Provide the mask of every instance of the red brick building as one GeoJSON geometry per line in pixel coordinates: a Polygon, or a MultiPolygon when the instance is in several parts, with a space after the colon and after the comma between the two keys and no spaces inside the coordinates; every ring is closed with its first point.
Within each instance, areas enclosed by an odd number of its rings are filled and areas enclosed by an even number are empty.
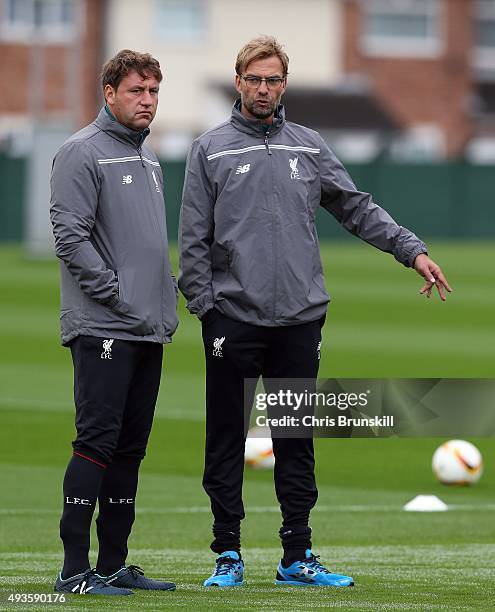
{"type": "Polygon", "coordinates": [[[77,127],[88,122],[93,118],[100,103],[98,83],[102,63],[103,11],[105,2],[97,0],[1,0],[0,5],[0,78],[7,92],[0,97],[0,132],[21,129],[34,118],[41,121],[57,118],[67,118],[77,127]]]}
{"type": "Polygon", "coordinates": [[[493,124],[495,69],[495,2],[491,0],[344,0],[344,32],[343,67],[346,74],[366,75],[370,92],[410,136],[411,141],[421,142],[436,157],[454,157],[462,153],[470,139],[490,132],[493,124]]]}

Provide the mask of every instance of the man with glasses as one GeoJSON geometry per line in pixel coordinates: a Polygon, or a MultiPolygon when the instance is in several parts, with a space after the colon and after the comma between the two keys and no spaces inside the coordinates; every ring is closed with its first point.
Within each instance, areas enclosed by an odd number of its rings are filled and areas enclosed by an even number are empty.
{"type": "MultiPolygon", "coordinates": [[[[414,268],[426,281],[420,292],[430,296],[434,284],[442,300],[450,289],[439,267],[426,254],[426,246],[410,231],[397,225],[392,218],[372,201],[371,195],[358,191],[349,176],[318,133],[285,120],[285,113],[280,101],[287,84],[288,56],[273,37],[261,37],[246,44],[237,55],[235,84],[241,98],[235,103],[230,120],[202,135],[192,145],[187,162],[180,228],[180,287],[187,300],[187,308],[201,319],[206,361],[206,452],[203,485],[209,496],[214,517],[212,550],[219,554],[213,574],[203,585],[224,587],[242,584],[244,567],[240,551],[240,522],[244,517],[242,490],[245,434],[244,409],[245,379],[317,379],[322,329],[329,300],[325,287],[314,220],[318,205],[327,209],[347,230],[393,256],[404,265],[414,268]]],[[[329,572],[312,552],[309,516],[317,498],[312,437],[273,437],[275,487],[283,518],[280,536],[284,552],[276,574],[276,583],[284,585],[344,587],[354,585],[351,577],[329,572]]],[[[255,391],[249,385],[248,400],[255,391]]]]}

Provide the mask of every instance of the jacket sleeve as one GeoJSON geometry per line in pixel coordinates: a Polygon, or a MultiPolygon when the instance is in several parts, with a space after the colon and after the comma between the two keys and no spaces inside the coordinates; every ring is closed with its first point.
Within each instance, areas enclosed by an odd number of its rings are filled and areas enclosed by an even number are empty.
{"type": "Polygon", "coordinates": [[[83,292],[94,300],[112,307],[119,303],[118,292],[118,284],[115,272],[107,267],[104,261],[91,242],[91,234],[97,214],[100,185],[99,170],[96,160],[84,142],[71,142],[63,145],[54,158],[51,179],[51,203],[50,214],[55,240],[55,249],[57,257],[61,259],[83,292]]]}
{"type": "Polygon", "coordinates": [[[393,254],[396,259],[407,267],[412,267],[415,259],[419,254],[427,252],[426,245],[412,232],[406,228],[399,226],[389,214],[374,202],[371,195],[358,190],[344,167],[322,139],[321,141],[320,164],[321,192],[321,205],[335,217],[337,221],[351,233],[379,249],[385,252],[393,254]]]}
{"type": "Polygon", "coordinates": [[[214,190],[208,172],[208,161],[199,141],[195,141],[189,152],[186,165],[184,185],[179,227],[179,254],[180,260],[179,287],[187,301],[186,305],[189,311],[200,318],[214,306],[210,248],[213,240],[214,228],[214,190]]]}

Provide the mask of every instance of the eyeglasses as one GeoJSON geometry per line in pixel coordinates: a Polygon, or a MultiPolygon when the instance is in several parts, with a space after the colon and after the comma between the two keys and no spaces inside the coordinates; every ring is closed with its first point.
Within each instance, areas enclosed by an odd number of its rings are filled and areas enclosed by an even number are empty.
{"type": "Polygon", "coordinates": [[[240,76],[245,82],[248,88],[254,90],[260,87],[262,82],[265,82],[268,89],[273,90],[281,87],[285,80],[285,77],[273,77],[263,78],[255,76],[240,76]]]}

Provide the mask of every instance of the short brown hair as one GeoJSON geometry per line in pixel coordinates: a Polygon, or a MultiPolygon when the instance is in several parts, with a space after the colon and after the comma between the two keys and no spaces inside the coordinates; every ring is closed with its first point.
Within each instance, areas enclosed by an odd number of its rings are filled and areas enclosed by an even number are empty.
{"type": "Polygon", "coordinates": [[[261,36],[250,41],[242,47],[237,56],[235,67],[236,72],[240,77],[251,62],[257,60],[275,56],[279,58],[283,67],[283,77],[287,76],[288,70],[289,59],[281,44],[272,36],[261,36]]]}
{"type": "Polygon", "coordinates": [[[126,49],[118,52],[114,57],[107,61],[102,70],[102,85],[103,90],[107,84],[112,86],[116,90],[122,80],[132,71],[136,71],[143,79],[151,73],[160,83],[162,79],[162,74],[158,60],[154,58],[148,53],[142,53],[126,49]]]}

